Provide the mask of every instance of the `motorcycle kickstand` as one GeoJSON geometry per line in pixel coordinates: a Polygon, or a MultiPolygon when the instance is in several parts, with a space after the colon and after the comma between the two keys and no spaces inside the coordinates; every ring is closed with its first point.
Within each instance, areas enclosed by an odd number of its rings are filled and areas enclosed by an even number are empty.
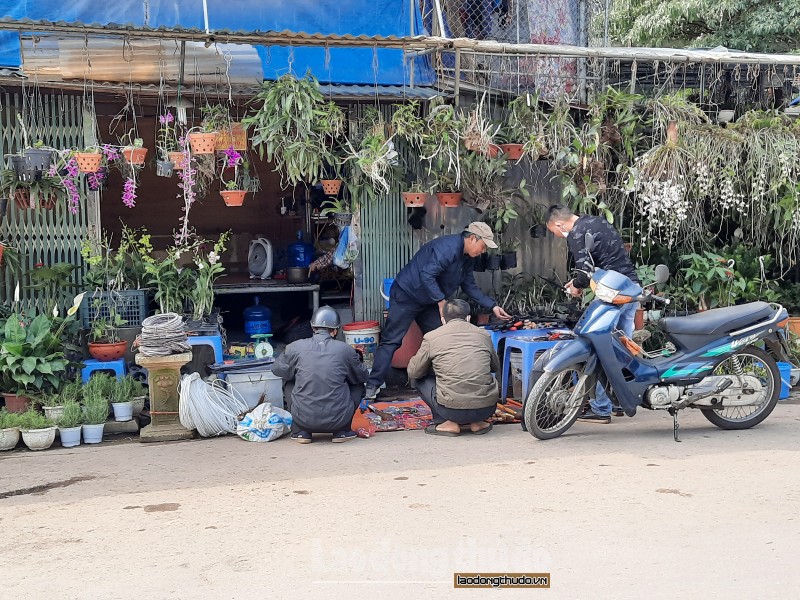
{"type": "Polygon", "coordinates": [[[681,442],[678,435],[678,430],[680,427],[678,421],[678,410],[674,408],[670,408],[668,411],[673,417],[673,433],[675,442],[681,442]]]}

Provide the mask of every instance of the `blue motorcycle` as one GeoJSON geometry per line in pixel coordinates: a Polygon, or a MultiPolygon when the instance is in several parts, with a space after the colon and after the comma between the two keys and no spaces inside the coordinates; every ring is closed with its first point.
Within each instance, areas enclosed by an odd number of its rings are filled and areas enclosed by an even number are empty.
{"type": "MultiPolygon", "coordinates": [[[[722,429],[747,429],[759,424],[772,412],[778,400],[781,382],[776,359],[786,361],[789,354],[786,334],[788,312],[781,305],[758,302],[711,310],[688,316],[660,318],[658,325],[670,341],[667,349],[654,353],[645,352],[642,347],[615,328],[622,307],[633,301],[649,307],[669,305],[669,300],[653,294],[618,272],[592,268],[589,274],[594,297],[574,329],[575,340],[561,342],[538,358],[531,375],[531,386],[523,410],[523,427],[537,438],[543,440],[558,437],[573,425],[586,403],[594,397],[597,382],[610,391],[627,416],[633,417],[639,408],[668,411],[673,417],[674,439],[678,442],[678,412],[686,408],[699,409],[710,422],[722,429]]],[[[669,275],[668,267],[659,265],[656,270],[656,284],[667,282],[669,275]]],[[[586,246],[590,253],[593,246],[591,235],[587,233],[586,246]]]]}

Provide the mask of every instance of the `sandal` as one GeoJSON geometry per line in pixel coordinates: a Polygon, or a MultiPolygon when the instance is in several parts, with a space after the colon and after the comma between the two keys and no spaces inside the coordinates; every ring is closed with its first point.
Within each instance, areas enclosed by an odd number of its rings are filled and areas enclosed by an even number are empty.
{"type": "Polygon", "coordinates": [[[488,426],[477,431],[472,432],[474,436],[475,435],[482,435],[487,433],[491,430],[493,429],[493,424],[489,423],[488,426]]]}
{"type": "Polygon", "coordinates": [[[437,430],[435,423],[427,426],[424,430],[426,434],[443,436],[450,437],[456,437],[460,435],[459,433],[437,430]]]}

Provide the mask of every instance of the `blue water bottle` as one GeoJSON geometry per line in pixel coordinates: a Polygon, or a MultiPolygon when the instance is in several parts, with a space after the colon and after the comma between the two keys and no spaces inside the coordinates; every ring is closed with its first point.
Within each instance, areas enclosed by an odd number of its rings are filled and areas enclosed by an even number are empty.
{"type": "Polygon", "coordinates": [[[297,232],[297,242],[288,246],[288,267],[309,267],[313,261],[314,253],[314,248],[311,244],[303,242],[303,233],[301,230],[297,232]]]}
{"type": "Polygon", "coordinates": [[[255,341],[254,335],[272,334],[271,321],[271,310],[265,306],[260,304],[260,298],[256,295],[253,305],[245,309],[243,313],[245,334],[249,336],[251,340],[255,341]]]}

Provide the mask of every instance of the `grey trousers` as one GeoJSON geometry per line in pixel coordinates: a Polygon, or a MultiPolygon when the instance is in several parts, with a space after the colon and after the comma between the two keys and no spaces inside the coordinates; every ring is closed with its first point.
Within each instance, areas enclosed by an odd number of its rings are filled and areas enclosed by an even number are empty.
{"type": "Polygon", "coordinates": [[[433,417],[433,423],[437,425],[446,421],[451,421],[463,425],[485,420],[492,416],[496,409],[496,405],[492,405],[484,408],[470,409],[457,409],[445,407],[438,403],[436,399],[436,379],[434,374],[430,374],[424,378],[411,381],[412,386],[417,390],[424,401],[431,409],[433,417]]]}

